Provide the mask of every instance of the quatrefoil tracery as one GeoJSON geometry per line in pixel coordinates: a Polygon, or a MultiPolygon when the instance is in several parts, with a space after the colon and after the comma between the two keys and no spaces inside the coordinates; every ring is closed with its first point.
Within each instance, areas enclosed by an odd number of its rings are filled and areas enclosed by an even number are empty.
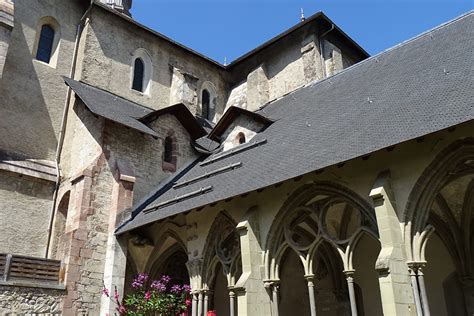
{"type": "Polygon", "coordinates": [[[284,236],[289,245],[296,250],[303,252],[308,251],[321,236],[341,246],[348,244],[351,239],[365,226],[370,226],[370,221],[366,219],[364,215],[358,207],[352,202],[339,197],[335,197],[321,196],[304,206],[296,207],[290,214],[284,224],[284,236]]]}

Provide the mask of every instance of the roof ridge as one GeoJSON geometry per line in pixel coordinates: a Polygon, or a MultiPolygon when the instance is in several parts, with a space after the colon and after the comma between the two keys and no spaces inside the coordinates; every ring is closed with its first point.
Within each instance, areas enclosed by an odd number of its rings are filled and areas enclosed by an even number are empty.
{"type": "Polygon", "coordinates": [[[270,101],[259,108],[256,112],[262,111],[268,106],[297,92],[306,88],[321,84],[334,78],[346,73],[378,58],[394,50],[407,45],[426,36],[435,31],[440,30],[452,24],[470,16],[470,15],[474,15],[474,9],[467,12],[448,21],[438,25],[419,34],[382,51],[359,62],[348,67],[333,75],[319,80],[315,80],[308,83],[299,87],[292,91],[285,94],[280,97],[270,101]]]}

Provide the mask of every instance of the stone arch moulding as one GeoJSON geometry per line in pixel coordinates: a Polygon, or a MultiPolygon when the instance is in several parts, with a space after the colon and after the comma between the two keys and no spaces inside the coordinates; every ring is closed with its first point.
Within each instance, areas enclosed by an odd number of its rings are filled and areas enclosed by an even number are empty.
{"type": "Polygon", "coordinates": [[[150,271],[157,261],[161,261],[165,262],[166,258],[162,258],[163,254],[167,251],[172,247],[177,247],[183,251],[183,252],[187,253],[187,249],[186,245],[182,240],[177,232],[173,229],[168,227],[167,229],[156,238],[154,244],[155,244],[155,248],[150,257],[147,261],[147,263],[145,267],[145,271],[150,271]],[[169,238],[173,239],[176,242],[162,252],[160,250],[161,245],[169,238]]]}
{"type": "MultiPolygon", "coordinates": [[[[266,279],[275,279],[278,275],[279,261],[288,247],[296,251],[302,261],[307,275],[312,273],[312,263],[318,248],[322,243],[326,242],[334,247],[341,257],[345,269],[350,266],[351,254],[361,235],[366,233],[378,240],[378,233],[374,210],[371,204],[347,188],[338,184],[326,181],[306,184],[299,188],[288,198],[279,211],[270,228],[265,245],[265,251],[264,262],[266,279]],[[326,218],[329,208],[341,203],[345,204],[343,214],[356,214],[360,220],[359,226],[355,225],[349,236],[343,236],[342,240],[332,236],[327,232],[327,228],[322,223],[326,218]],[[312,235],[312,239],[302,245],[296,245],[292,244],[288,227],[295,227],[302,223],[307,227],[312,227],[312,232],[305,231],[306,236],[312,235]]],[[[346,232],[350,231],[346,228],[346,232]]]]}
{"type": "Polygon", "coordinates": [[[236,229],[237,224],[229,214],[225,211],[221,211],[215,219],[208,233],[203,251],[203,262],[202,267],[203,285],[209,287],[215,272],[212,269],[216,267],[218,262],[222,263],[222,267],[227,276],[228,280],[231,280],[232,268],[235,268],[235,262],[240,252],[235,247],[240,247],[240,243],[239,236],[236,229]],[[226,243],[231,245],[231,248],[227,248],[228,252],[222,253],[220,245],[222,243],[226,243]]]}
{"type": "MultiPolygon", "coordinates": [[[[425,169],[415,184],[409,196],[407,205],[403,214],[404,232],[404,237],[409,261],[422,261],[424,245],[428,239],[425,232],[432,204],[439,191],[446,185],[455,179],[467,174],[471,170],[474,159],[474,138],[468,138],[463,140],[459,140],[454,142],[441,151],[425,169]]],[[[466,221],[465,225],[470,225],[470,221],[466,221]]]]}
{"type": "Polygon", "coordinates": [[[216,115],[218,104],[218,98],[217,89],[213,83],[209,81],[204,81],[200,88],[198,96],[199,100],[199,113],[202,113],[203,99],[202,101],[203,91],[207,90],[210,96],[209,105],[208,120],[210,121],[214,121],[216,115]]]}
{"type": "Polygon", "coordinates": [[[129,86],[131,90],[132,89],[135,71],[134,66],[135,68],[135,60],[139,58],[142,60],[144,66],[143,79],[143,86],[142,91],[139,92],[146,95],[150,95],[152,82],[153,70],[153,64],[150,53],[146,49],[142,48],[138,48],[132,55],[130,63],[131,70],[130,75],[130,82],[129,86]]]}
{"type": "Polygon", "coordinates": [[[52,48],[49,63],[44,63],[56,69],[59,52],[61,35],[61,28],[59,23],[54,17],[50,16],[45,16],[40,18],[37,24],[36,29],[36,33],[32,53],[33,58],[36,60],[36,57],[38,49],[42,27],[46,25],[50,26],[54,32],[54,36],[52,48]]]}

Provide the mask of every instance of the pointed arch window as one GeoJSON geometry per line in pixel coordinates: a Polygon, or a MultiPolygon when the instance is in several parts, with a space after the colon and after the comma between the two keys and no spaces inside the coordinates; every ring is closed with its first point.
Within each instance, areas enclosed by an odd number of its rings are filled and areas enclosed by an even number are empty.
{"type": "Polygon", "coordinates": [[[143,84],[144,80],[145,66],[143,60],[140,58],[136,58],[134,62],[134,69],[133,78],[132,89],[141,92],[143,92],[143,84]]]}
{"type": "Polygon", "coordinates": [[[203,118],[208,119],[209,119],[210,107],[210,94],[208,90],[204,89],[202,92],[202,105],[201,114],[203,118]]]}
{"type": "Polygon", "coordinates": [[[50,62],[53,51],[54,40],[55,36],[55,32],[52,26],[46,24],[42,26],[38,43],[38,46],[36,54],[36,59],[43,62],[48,63],[50,62]]]}

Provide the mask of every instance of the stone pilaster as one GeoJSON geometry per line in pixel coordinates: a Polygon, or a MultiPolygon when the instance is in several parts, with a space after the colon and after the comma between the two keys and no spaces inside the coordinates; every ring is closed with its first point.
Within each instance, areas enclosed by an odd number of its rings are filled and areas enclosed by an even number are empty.
{"type": "Polygon", "coordinates": [[[238,315],[270,315],[271,312],[270,299],[265,289],[263,279],[261,274],[262,256],[262,248],[258,238],[259,232],[257,218],[257,212],[251,209],[247,214],[246,218],[238,224],[236,228],[240,236],[240,242],[242,265],[242,276],[234,287],[237,295],[238,311],[238,315]]]}
{"type": "Polygon", "coordinates": [[[303,68],[305,80],[306,84],[307,83],[317,80],[321,80],[323,77],[322,62],[322,58],[321,53],[319,50],[318,40],[315,35],[311,35],[302,46],[301,51],[303,64],[303,68]]]}
{"type": "Polygon", "coordinates": [[[266,104],[269,100],[269,82],[262,64],[260,66],[247,75],[247,110],[254,111],[258,110],[262,105],[266,104]]]}
{"type": "MultiPolygon", "coordinates": [[[[114,233],[117,226],[120,222],[121,216],[124,211],[132,207],[133,203],[133,191],[135,180],[134,174],[129,164],[119,161],[117,164],[117,172],[112,194],[112,207],[109,214],[108,235],[105,260],[104,277],[104,286],[109,289],[116,289],[122,298],[123,297],[127,254],[127,244],[126,237],[117,238],[114,233]]],[[[102,295],[101,304],[101,315],[109,314],[113,316],[116,306],[106,297],[102,295]]]]}
{"type": "Polygon", "coordinates": [[[379,175],[370,193],[370,196],[374,203],[381,245],[381,250],[376,263],[376,268],[379,273],[379,282],[382,299],[383,311],[385,316],[392,315],[416,315],[416,309],[407,268],[405,248],[403,244],[402,233],[399,220],[397,216],[396,207],[392,193],[390,183],[390,173],[387,170],[379,175]]]}

